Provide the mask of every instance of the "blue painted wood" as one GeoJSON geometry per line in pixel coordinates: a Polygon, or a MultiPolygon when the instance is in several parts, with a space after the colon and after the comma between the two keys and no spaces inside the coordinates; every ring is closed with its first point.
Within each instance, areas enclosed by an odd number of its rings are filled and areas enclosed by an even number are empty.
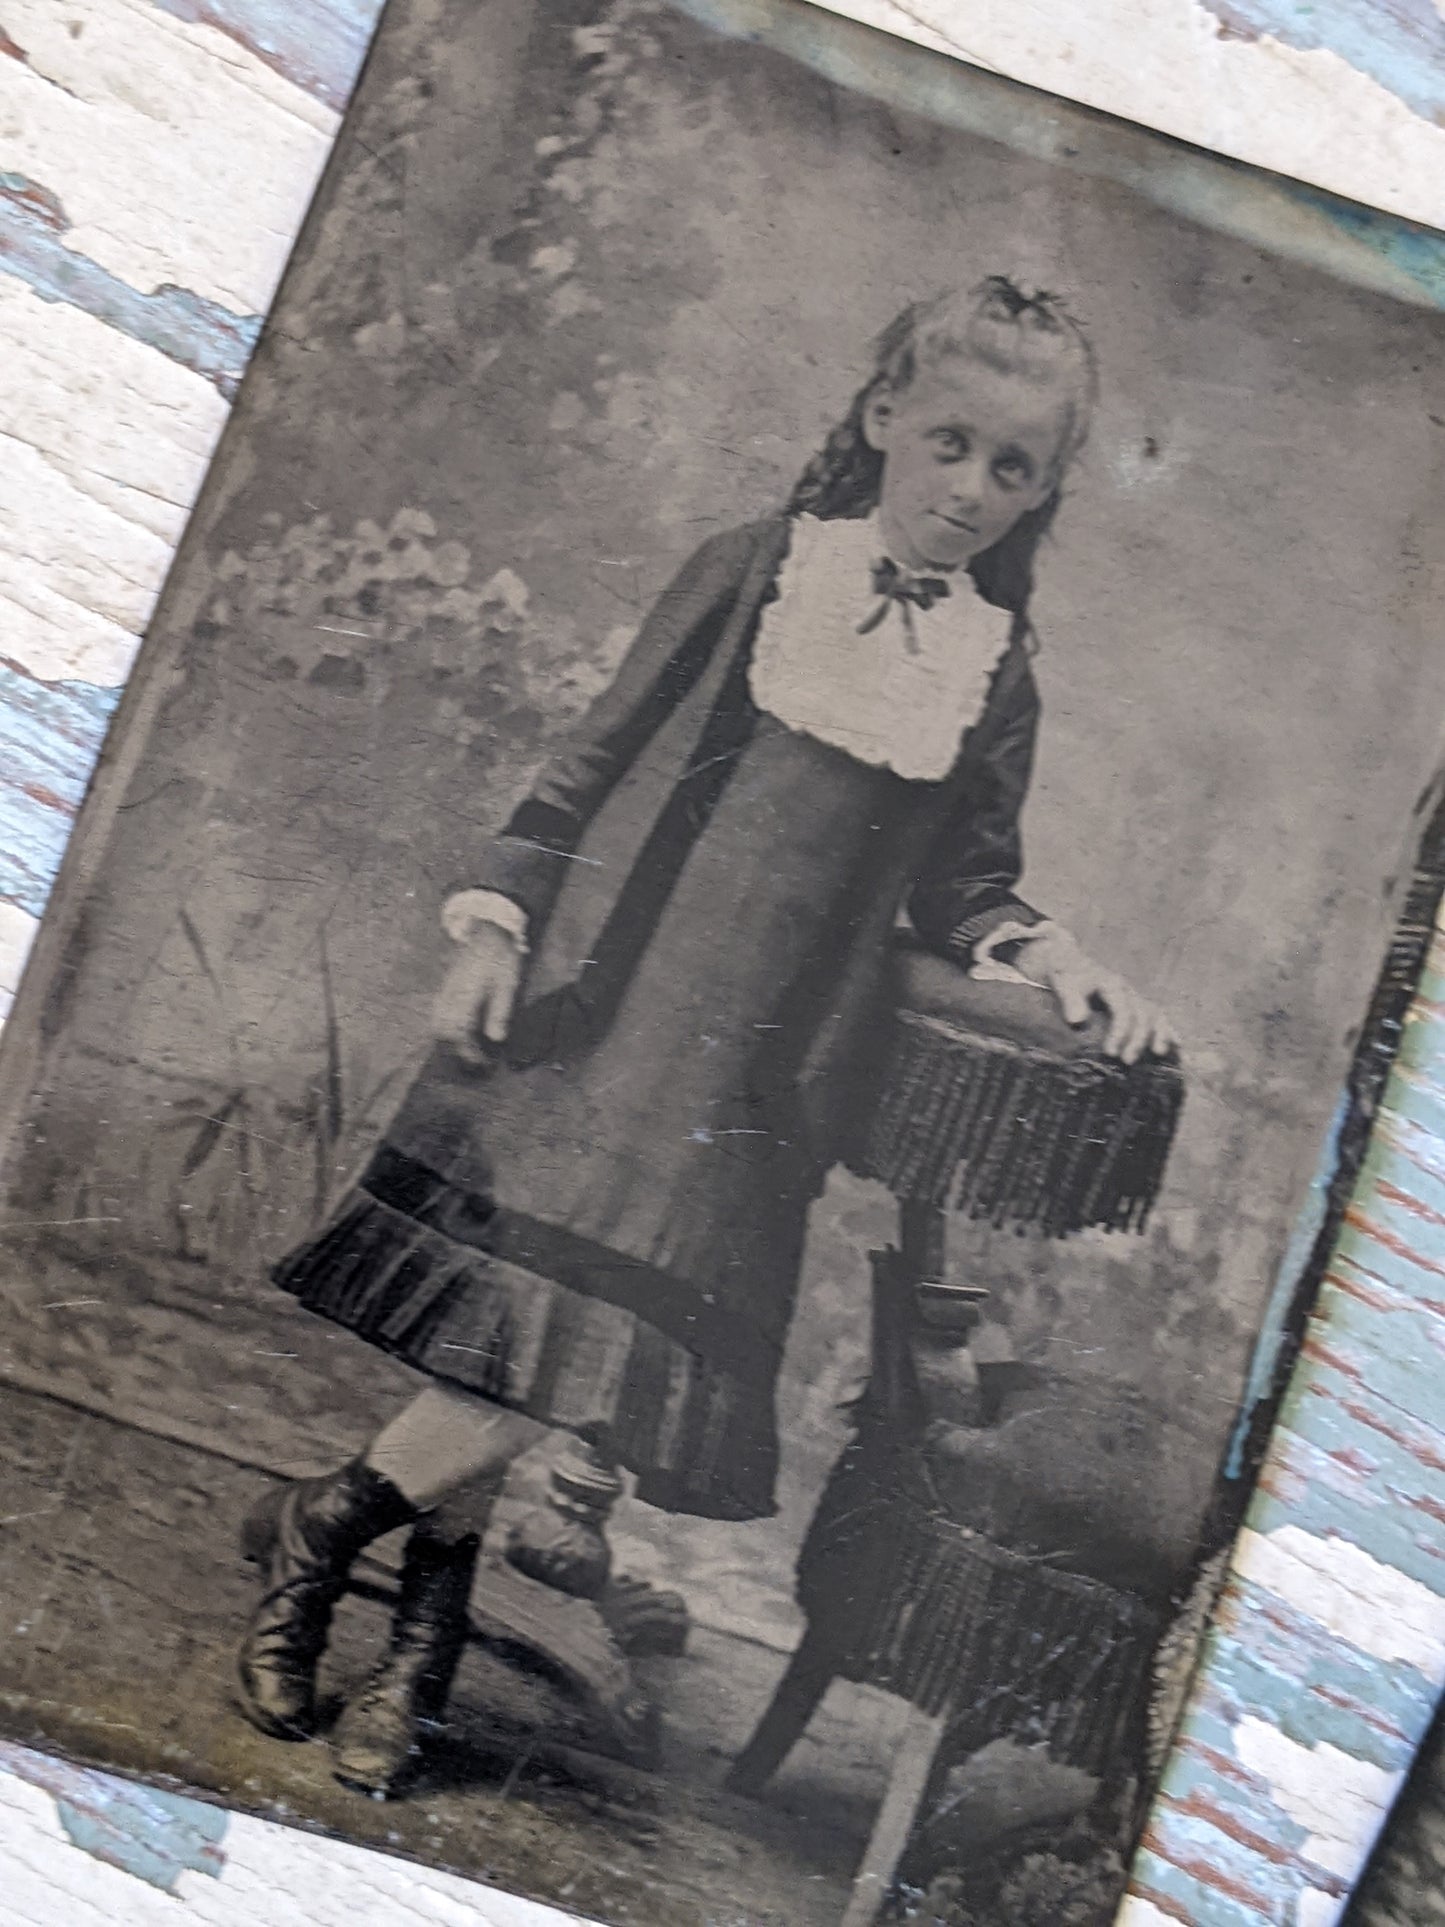
{"type": "Polygon", "coordinates": [[[224,1864],[223,1844],[229,1821],[225,1811],[187,1797],[36,1753],[12,1743],[0,1742],[0,1768],[49,1792],[62,1826],[73,1845],[167,1893],[173,1893],[181,1874],[189,1870],[219,1878],[224,1864]]]}
{"type": "Polygon", "coordinates": [[[0,269],[27,283],[42,299],[68,304],[150,346],[213,383],[227,399],[232,399],[258,338],[262,321],[260,315],[242,316],[185,289],[168,285],[142,294],[102,266],[66,246],[63,238],[70,224],[56,196],[22,175],[0,173],[0,269]]]}
{"type": "Polygon", "coordinates": [[[84,1803],[73,1797],[56,1797],[56,1812],[73,1845],[167,1892],[173,1892],[180,1875],[189,1869],[219,1878],[222,1858],[218,1848],[227,1824],[226,1814],[187,1797],[87,1773],[84,1803]]]}
{"type": "Polygon", "coordinates": [[[1438,123],[1445,117],[1445,19],[1432,0],[1324,0],[1200,0],[1233,37],[1253,39],[1269,37],[1289,47],[1306,51],[1327,51],[1373,79],[1428,120],[1438,123]]]}
{"type": "Polygon", "coordinates": [[[214,27],[241,42],[276,71],[340,112],[350,97],[382,8],[382,0],[151,0],[153,4],[179,18],[214,27]]]}
{"type": "Polygon", "coordinates": [[[42,682],[0,657],[0,898],[39,916],[47,898],[120,692],[77,681],[42,682]]]}
{"type": "Polygon", "coordinates": [[[1445,1649],[1408,1615],[1445,1590],[1445,1409],[1438,1364],[1445,1337],[1445,1137],[1419,1129],[1420,1118],[1445,1126],[1445,939],[1439,938],[1420,985],[1376,1126],[1247,1519],[1250,1532],[1308,1547],[1325,1581],[1347,1586],[1329,1621],[1238,1573],[1230,1580],[1210,1635],[1203,1672],[1134,1871],[1133,1892],[1165,1917],[1207,1927],[1314,1927],[1336,1917],[1369,1842],[1373,1813],[1362,1804],[1357,1853],[1321,1844],[1305,1820],[1311,1787],[1336,1790],[1340,1809],[1373,1799],[1375,1821],[1428,1731],[1445,1673],[1445,1649]],[[1279,1785],[1252,1763],[1245,1729],[1281,1735],[1294,1780],[1279,1785]],[[1365,1776],[1354,1790],[1342,1784],[1343,1769],[1365,1776]],[[1356,1549],[1377,1565],[1361,1571],[1356,1549]]]}

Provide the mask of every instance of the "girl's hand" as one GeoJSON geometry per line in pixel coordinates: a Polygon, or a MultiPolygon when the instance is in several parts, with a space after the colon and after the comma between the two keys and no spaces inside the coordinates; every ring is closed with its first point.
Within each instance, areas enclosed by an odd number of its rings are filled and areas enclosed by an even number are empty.
{"type": "Polygon", "coordinates": [[[523,972],[525,951],[512,935],[494,923],[476,922],[454,957],[432,1004],[432,1028],[435,1038],[449,1044],[465,1060],[474,1064],[486,1061],[480,1040],[496,1045],[506,1040],[523,972]]]}
{"type": "Polygon", "coordinates": [[[1116,973],[1091,960],[1068,929],[1048,923],[1025,941],[1015,967],[1024,978],[1053,992],[1065,1021],[1074,1026],[1085,1023],[1096,1005],[1102,1007],[1110,1019],[1104,1043],[1104,1053],[1132,1066],[1145,1052],[1164,1056],[1176,1047],[1176,1036],[1162,1013],[1116,973]]]}

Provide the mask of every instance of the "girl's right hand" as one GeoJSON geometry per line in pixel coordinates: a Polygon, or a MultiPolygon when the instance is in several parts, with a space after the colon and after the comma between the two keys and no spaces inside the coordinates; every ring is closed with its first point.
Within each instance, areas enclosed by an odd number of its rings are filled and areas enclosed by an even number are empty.
{"type": "Polygon", "coordinates": [[[449,1044],[466,1062],[481,1063],[486,1057],[481,1040],[496,1046],[507,1036],[522,977],[525,953],[515,939],[498,925],[479,922],[473,925],[465,942],[460,945],[432,1004],[432,1028],[435,1038],[449,1044]]]}

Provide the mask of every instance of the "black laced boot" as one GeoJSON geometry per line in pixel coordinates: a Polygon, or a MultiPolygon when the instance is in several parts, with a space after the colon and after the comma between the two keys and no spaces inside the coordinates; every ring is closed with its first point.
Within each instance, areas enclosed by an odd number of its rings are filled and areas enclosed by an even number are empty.
{"type": "Polygon", "coordinates": [[[254,1726],[274,1738],[297,1741],[312,1737],[316,1724],[315,1679],[334,1608],[344,1589],[351,1563],[367,1544],[416,1517],[416,1510],[390,1480],[358,1460],[325,1477],[295,1482],[270,1494],[250,1513],[242,1532],[242,1552],[265,1570],[265,1587],[237,1656],[241,1710],[254,1726]]]}
{"type": "Polygon", "coordinates": [[[406,1547],[388,1652],[366,1683],[345,1708],[332,1737],[334,1777],[350,1789],[382,1800],[396,1794],[416,1769],[426,1739],[440,1728],[468,1629],[468,1602],[480,1544],[477,1533],[447,1538],[428,1522],[414,1528],[406,1547]]]}

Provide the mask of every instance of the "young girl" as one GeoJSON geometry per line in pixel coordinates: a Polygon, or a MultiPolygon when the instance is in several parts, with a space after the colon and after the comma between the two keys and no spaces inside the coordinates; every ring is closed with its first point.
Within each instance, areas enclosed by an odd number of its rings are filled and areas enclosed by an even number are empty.
{"type": "Polygon", "coordinates": [[[586,1433],[635,1474],[640,1497],[676,1512],[740,1521],[770,1514],[777,1459],[774,1384],[793,1306],[807,1217],[857,1107],[851,1088],[900,913],[926,943],[966,966],[1018,963],[1078,1024],[1096,1004],[1110,1013],[1109,1049],[1127,1060],[1171,1042],[1153,1010],[1014,894],[1038,713],[1027,612],[1035,554],[1089,425],[1096,375],[1084,335],[1059,303],[995,279],[909,307],[880,338],[874,370],[783,513],[707,541],[662,594],[617,675],[443,913],[455,955],[436,1004],[437,1047],[356,1188],[317,1238],[278,1267],[277,1282],[306,1305],[429,1373],[434,1381],[352,1465],[286,1489],[249,1527],[267,1578],[239,1659],[244,1710],[268,1734],[299,1739],[314,1730],[314,1675],[351,1561],[376,1536],[411,1523],[391,1653],[340,1723],[338,1774],[370,1792],[390,1792],[444,1703],[461,1643],[477,1538],[448,1532],[441,1502],[468,1484],[485,1486],[548,1425],[586,1433]]]}

